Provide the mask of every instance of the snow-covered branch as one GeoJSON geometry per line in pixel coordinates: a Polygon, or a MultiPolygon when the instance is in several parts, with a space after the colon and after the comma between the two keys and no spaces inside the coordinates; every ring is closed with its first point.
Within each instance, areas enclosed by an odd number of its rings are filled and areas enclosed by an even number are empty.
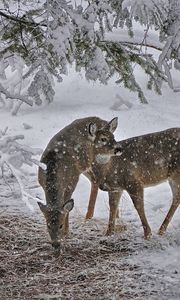
{"type": "Polygon", "coordinates": [[[33,105],[33,101],[28,98],[28,96],[23,96],[17,93],[11,93],[6,89],[3,87],[1,83],[0,84],[0,93],[4,94],[6,98],[14,100],[15,99],[20,100],[20,101],[25,103],[31,106],[33,105]]]}
{"type": "Polygon", "coordinates": [[[17,22],[21,24],[29,25],[32,26],[36,27],[40,25],[40,26],[44,26],[47,27],[47,25],[42,23],[37,23],[30,21],[26,20],[23,15],[21,18],[20,18],[16,16],[14,16],[10,14],[4,13],[1,9],[0,11],[0,16],[12,21],[17,22]]]}
{"type": "Polygon", "coordinates": [[[174,67],[179,69],[180,54],[180,20],[179,16],[180,6],[180,1],[174,0],[112,0],[91,1],[47,0],[34,1],[30,0],[20,1],[16,0],[10,1],[4,0],[0,10],[0,17],[2,21],[0,25],[0,81],[1,85],[0,94],[1,103],[5,104],[4,96],[10,99],[19,99],[12,111],[16,113],[22,103],[41,105],[44,101],[51,103],[54,97],[54,78],[61,82],[69,70],[68,65],[74,63],[77,71],[84,70],[87,80],[98,80],[105,84],[116,73],[120,78],[119,83],[123,81],[126,88],[137,92],[141,101],[145,98],[142,88],[137,83],[133,65],[137,64],[145,70],[153,84],[148,83],[148,87],[160,93],[163,72],[167,79],[170,87],[174,88],[171,76],[171,69],[174,62],[174,67]],[[159,61],[150,62],[148,51],[151,48],[159,51],[159,61]],[[111,49],[105,46],[101,47],[107,40],[113,42],[111,49]],[[136,34],[134,24],[140,23],[138,35],[136,34]],[[159,87],[154,81],[156,77],[159,87]],[[139,51],[133,51],[137,47],[139,51]],[[119,53],[121,47],[124,50],[119,53]]]}
{"type": "Polygon", "coordinates": [[[5,167],[9,169],[12,174],[17,182],[21,193],[22,199],[26,203],[29,208],[31,208],[31,206],[28,200],[30,198],[34,198],[29,194],[27,193],[24,187],[22,179],[23,173],[24,173],[23,168],[24,165],[33,166],[33,164],[40,165],[40,163],[36,158],[36,156],[42,153],[41,149],[32,148],[23,144],[19,143],[19,140],[24,140],[24,135],[7,136],[4,130],[0,135],[0,167],[2,175],[3,175],[5,167]]]}

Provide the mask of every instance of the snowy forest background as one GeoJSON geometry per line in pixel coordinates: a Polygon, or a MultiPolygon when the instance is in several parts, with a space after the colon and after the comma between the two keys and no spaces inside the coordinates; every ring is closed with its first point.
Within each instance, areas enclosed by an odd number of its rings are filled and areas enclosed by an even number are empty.
{"type": "Polygon", "coordinates": [[[75,209],[71,217],[72,237],[67,243],[69,250],[68,257],[64,256],[63,261],[58,261],[50,256],[51,250],[47,246],[46,229],[36,203],[37,199],[44,199],[44,195],[37,183],[37,168],[40,156],[51,137],[72,120],[86,116],[96,115],[108,120],[116,116],[120,119],[116,135],[116,140],[180,125],[180,0],[138,0],[46,1],[37,0],[13,1],[2,0],[0,4],[0,167],[1,171],[0,190],[0,236],[1,240],[0,287],[1,299],[23,299],[29,295],[30,299],[58,299],[82,299],[86,294],[86,299],[116,299],[179,299],[180,268],[179,263],[180,231],[179,208],[176,213],[165,237],[161,238],[156,235],[157,229],[170,205],[171,193],[166,183],[153,188],[145,189],[146,209],[154,234],[150,242],[143,241],[140,223],[128,195],[124,193],[121,205],[123,221],[128,225],[128,229],[122,236],[118,235],[108,239],[104,237],[108,214],[107,195],[100,191],[94,220],[89,223],[83,223],[89,196],[89,182],[82,176],[74,194],[75,209]],[[36,262],[37,268],[34,276],[31,259],[36,262]],[[82,253],[81,258],[76,257],[78,251],[82,253]],[[87,265],[95,261],[96,266],[87,265]],[[70,256],[72,265],[67,263],[70,256]],[[25,271],[21,270],[24,261],[25,271]],[[14,272],[10,272],[9,264],[14,272]],[[85,286],[81,288],[82,280],[85,286]]]}

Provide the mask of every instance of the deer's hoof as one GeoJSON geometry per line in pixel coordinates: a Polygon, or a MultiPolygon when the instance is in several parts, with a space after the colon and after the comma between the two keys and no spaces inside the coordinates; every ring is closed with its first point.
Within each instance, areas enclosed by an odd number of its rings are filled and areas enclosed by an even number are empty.
{"type": "Polygon", "coordinates": [[[93,216],[88,214],[85,216],[85,220],[89,220],[92,219],[93,216]]]}
{"type": "Polygon", "coordinates": [[[109,229],[107,230],[105,235],[108,236],[110,236],[114,234],[115,232],[115,230],[109,229]]]}
{"type": "Polygon", "coordinates": [[[115,231],[118,232],[123,232],[127,230],[127,225],[123,224],[120,224],[116,225],[115,231]]]}
{"type": "Polygon", "coordinates": [[[147,232],[144,236],[145,241],[146,240],[150,240],[152,236],[152,233],[150,231],[148,234],[147,232]]]}
{"type": "Polygon", "coordinates": [[[162,236],[165,232],[165,230],[163,229],[159,229],[158,234],[162,236]]]}

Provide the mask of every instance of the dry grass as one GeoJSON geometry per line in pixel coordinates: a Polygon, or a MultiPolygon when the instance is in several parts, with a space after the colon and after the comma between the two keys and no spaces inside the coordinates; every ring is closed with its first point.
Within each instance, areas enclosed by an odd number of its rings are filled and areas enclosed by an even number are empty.
{"type": "MultiPolygon", "coordinates": [[[[71,229],[71,236],[65,242],[64,250],[59,257],[55,257],[48,239],[45,225],[40,218],[35,220],[21,215],[1,215],[0,220],[0,300],[33,299],[63,299],[61,300],[72,299],[78,300],[87,299],[97,300],[142,299],[168,299],[173,294],[166,283],[166,287],[163,282],[164,275],[161,270],[146,270],[136,264],[129,264],[128,259],[138,252],[153,248],[154,244],[144,242],[141,236],[133,240],[134,232],[129,232],[109,238],[103,237],[103,224],[98,225],[93,221],[85,223],[78,220],[72,220],[71,229]],[[163,297],[162,288],[164,293],[167,297],[163,297]]],[[[179,299],[174,297],[170,299],[179,299]]]]}
{"type": "Polygon", "coordinates": [[[62,254],[57,259],[53,254],[51,246],[48,242],[47,238],[45,225],[38,221],[32,220],[27,217],[17,216],[1,216],[0,223],[0,300],[11,299],[98,299],[117,299],[121,296],[125,299],[131,299],[137,297],[136,293],[130,295],[121,291],[121,287],[123,287],[124,276],[127,269],[136,276],[135,267],[131,268],[127,265],[121,263],[118,267],[119,261],[126,255],[132,251],[124,248],[119,249],[113,244],[109,243],[101,238],[97,229],[90,231],[88,223],[82,230],[79,228],[74,228],[73,236],[66,241],[66,246],[62,254]]]}

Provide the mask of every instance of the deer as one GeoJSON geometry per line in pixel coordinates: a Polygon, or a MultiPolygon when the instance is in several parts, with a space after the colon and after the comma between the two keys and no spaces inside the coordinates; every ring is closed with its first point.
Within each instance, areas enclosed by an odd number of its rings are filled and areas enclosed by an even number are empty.
{"type": "Polygon", "coordinates": [[[93,216],[98,190],[98,188],[105,191],[108,191],[110,208],[108,228],[106,234],[111,236],[115,231],[115,224],[119,203],[123,190],[126,190],[130,196],[141,221],[144,231],[144,238],[148,240],[151,236],[151,229],[147,220],[144,208],[144,188],[162,183],[160,182],[168,181],[171,189],[173,198],[172,203],[166,216],[162,224],[159,229],[158,234],[163,236],[180,202],[180,128],[171,128],[166,130],[134,137],[120,141],[117,148],[120,155],[112,156],[108,162],[100,162],[96,157],[96,161],[90,173],[88,175],[90,179],[92,175],[91,191],[88,208],[86,215],[86,219],[91,219],[93,216]]]}
{"type": "MultiPolygon", "coordinates": [[[[92,166],[97,157],[103,157],[107,159],[116,153],[118,144],[116,142],[113,134],[118,124],[118,118],[113,118],[110,122],[97,117],[85,117],[87,118],[77,119],[65,127],[56,134],[49,142],[43,153],[40,161],[41,163],[38,170],[38,178],[40,186],[43,188],[46,200],[46,204],[39,201],[37,203],[45,218],[49,235],[54,249],[60,249],[63,237],[67,235],[69,231],[69,212],[74,208],[74,201],[71,197],[75,189],[79,179],[79,175],[87,172],[91,173],[92,166]]],[[[93,178],[93,174],[91,174],[91,181],[93,178]]]]}

